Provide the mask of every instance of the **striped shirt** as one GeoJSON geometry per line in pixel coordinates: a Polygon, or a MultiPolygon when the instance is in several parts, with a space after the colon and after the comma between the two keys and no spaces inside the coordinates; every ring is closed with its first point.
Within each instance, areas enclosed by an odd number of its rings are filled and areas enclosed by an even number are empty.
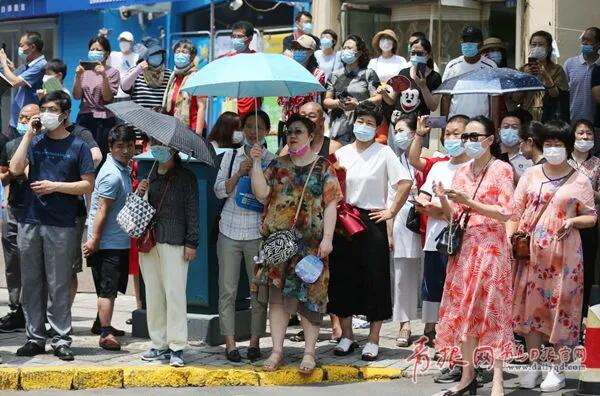
{"type": "Polygon", "coordinates": [[[596,63],[588,64],[581,54],[578,56],[567,59],[564,65],[564,69],[568,79],[570,103],[570,119],[573,122],[583,119],[594,122],[595,105],[591,90],[591,77],[593,69],[600,64],[600,58],[596,63]]]}
{"type": "Polygon", "coordinates": [[[145,108],[150,108],[162,106],[163,96],[168,84],[169,79],[172,73],[170,69],[165,69],[162,83],[160,87],[154,88],[148,86],[144,77],[144,73],[140,73],[135,80],[131,93],[131,100],[145,108]]]}

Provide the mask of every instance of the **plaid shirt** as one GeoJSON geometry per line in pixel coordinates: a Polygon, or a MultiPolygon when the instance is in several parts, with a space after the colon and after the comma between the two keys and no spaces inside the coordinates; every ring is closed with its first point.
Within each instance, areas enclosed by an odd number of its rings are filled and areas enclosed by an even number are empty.
{"type": "MultiPolygon", "coordinates": [[[[229,151],[224,154],[214,186],[214,191],[218,199],[226,199],[225,203],[222,210],[219,226],[219,230],[222,234],[231,239],[241,241],[255,240],[262,238],[259,228],[263,214],[239,207],[236,202],[237,185],[230,195],[226,193],[225,183],[229,178],[229,170],[233,154],[237,151],[232,169],[232,175],[239,169],[241,163],[248,158],[245,153],[244,146],[237,149],[229,151]]],[[[264,170],[276,156],[267,150],[264,150],[262,166],[264,170]]]]}

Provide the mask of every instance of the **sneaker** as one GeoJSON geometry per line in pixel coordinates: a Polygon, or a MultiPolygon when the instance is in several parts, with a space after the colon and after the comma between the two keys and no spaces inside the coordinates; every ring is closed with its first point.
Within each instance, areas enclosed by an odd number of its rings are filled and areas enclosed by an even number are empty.
{"type": "Polygon", "coordinates": [[[45,354],[45,348],[39,345],[34,342],[29,341],[23,346],[16,351],[16,355],[19,356],[25,356],[30,357],[35,356],[41,354],[45,354]]]}
{"type": "Polygon", "coordinates": [[[552,367],[543,382],[541,383],[540,388],[541,392],[556,392],[566,387],[565,376],[564,372],[556,370],[556,368],[552,367]]]}
{"type": "Polygon", "coordinates": [[[17,309],[16,311],[11,311],[0,320],[0,333],[7,333],[21,331],[25,331],[25,320],[24,315],[21,309],[17,309]]]}
{"type": "Polygon", "coordinates": [[[532,389],[536,387],[540,384],[541,376],[541,370],[535,370],[530,368],[520,379],[520,388],[525,389],[532,389]]]}
{"type": "Polygon", "coordinates": [[[183,352],[182,350],[179,351],[171,351],[170,354],[170,363],[169,361],[170,366],[175,367],[184,367],[183,352]]]}
{"type": "Polygon", "coordinates": [[[458,382],[460,381],[462,374],[462,367],[457,365],[456,365],[451,369],[448,367],[442,369],[438,375],[434,376],[434,382],[444,384],[458,382]]]}
{"type": "Polygon", "coordinates": [[[142,356],[142,360],[146,361],[150,361],[165,360],[170,358],[170,351],[167,349],[163,350],[159,350],[154,348],[151,348],[150,350],[143,355],[142,356]]]}

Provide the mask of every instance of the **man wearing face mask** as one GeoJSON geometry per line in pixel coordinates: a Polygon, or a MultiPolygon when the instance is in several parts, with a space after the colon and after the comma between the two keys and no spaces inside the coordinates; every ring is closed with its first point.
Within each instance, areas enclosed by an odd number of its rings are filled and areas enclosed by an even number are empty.
{"type": "Polygon", "coordinates": [[[0,332],[4,333],[25,330],[25,320],[21,304],[21,275],[19,253],[17,244],[18,222],[23,209],[25,183],[26,177],[15,177],[9,170],[9,163],[27,130],[30,119],[34,116],[39,115],[39,106],[35,104],[29,104],[22,108],[18,120],[17,129],[19,136],[7,142],[0,155],[0,176],[3,186],[9,186],[9,193],[6,207],[2,212],[2,243],[4,255],[6,281],[9,297],[9,304],[10,312],[0,320],[0,332]]]}
{"type": "Polygon", "coordinates": [[[44,69],[47,62],[42,52],[44,44],[40,33],[36,32],[27,32],[20,38],[18,50],[21,66],[15,70],[15,65],[7,56],[3,49],[0,49],[0,64],[3,73],[9,82],[11,82],[16,90],[14,94],[11,111],[10,126],[14,132],[13,136],[18,136],[16,129],[20,112],[23,107],[32,103],[38,103],[38,99],[36,95],[36,90],[42,88],[42,81],[44,74],[44,69]]]}
{"type": "MultiPolygon", "coordinates": [[[[480,49],[483,39],[481,30],[472,26],[468,26],[462,31],[461,56],[450,61],[444,71],[442,82],[454,77],[462,75],[471,71],[488,68],[497,68],[496,64],[491,60],[481,56],[480,49]]],[[[470,117],[481,115],[489,117],[490,113],[490,100],[487,94],[466,94],[453,96],[443,95],[441,103],[441,114],[450,117],[456,114],[464,114],[470,117]]],[[[496,107],[499,103],[497,99],[492,99],[492,105],[496,107]]],[[[495,110],[493,114],[498,114],[495,110]]]]}
{"type": "MultiPolygon", "coordinates": [[[[116,68],[119,72],[121,77],[121,83],[122,85],[123,79],[136,64],[138,60],[139,55],[133,51],[134,38],[133,34],[127,31],[123,31],[118,38],[120,51],[112,51],[106,65],[116,68]]],[[[129,96],[120,86],[114,100],[119,101],[128,100],[129,96]]]]}
{"type": "MultiPolygon", "coordinates": [[[[600,58],[599,54],[600,46],[600,28],[596,27],[590,27],[585,31],[581,37],[580,55],[570,58],[565,61],[564,68],[568,81],[570,96],[570,119],[574,122],[580,120],[594,121],[595,105],[591,90],[591,85],[592,71],[596,68],[600,66],[600,58]]],[[[595,141],[598,142],[598,136],[595,141]]]]}
{"type": "Polygon", "coordinates": [[[284,38],[283,43],[283,53],[286,55],[291,56],[292,48],[292,43],[296,40],[303,35],[309,35],[315,40],[316,44],[316,48],[320,48],[320,42],[318,38],[312,35],[313,30],[312,19],[312,14],[307,11],[301,11],[296,15],[295,20],[295,29],[294,33],[289,35],[284,38]]]}
{"type": "Polygon", "coordinates": [[[70,113],[72,99],[63,91],[53,91],[41,99],[41,115],[32,116],[22,140],[10,162],[9,169],[13,177],[24,177],[27,167],[28,173],[25,185],[23,212],[19,220],[18,244],[21,262],[28,264],[27,271],[22,271],[22,304],[26,321],[27,344],[17,350],[17,356],[33,356],[45,353],[46,331],[44,324],[46,307],[48,321],[55,334],[51,343],[55,355],[62,360],[74,360],[74,355],[70,348],[71,316],[69,291],[71,282],[74,245],[80,245],[74,223],[77,212],[77,197],[92,192],[95,169],[89,147],[83,140],[70,134],[65,125],[70,113]]]}
{"type": "Polygon", "coordinates": [[[499,133],[502,151],[507,154],[510,163],[514,171],[514,177],[515,185],[527,169],[533,165],[533,162],[524,156],[520,149],[520,145],[521,141],[520,136],[520,131],[523,126],[523,121],[517,112],[508,112],[503,115],[501,119],[499,133]]]}

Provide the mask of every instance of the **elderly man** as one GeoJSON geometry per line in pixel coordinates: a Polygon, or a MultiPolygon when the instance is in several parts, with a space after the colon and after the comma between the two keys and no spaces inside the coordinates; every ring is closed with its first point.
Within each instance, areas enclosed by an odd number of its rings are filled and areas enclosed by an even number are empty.
{"type": "MultiPolygon", "coordinates": [[[[323,110],[320,104],[314,102],[310,102],[303,105],[300,109],[300,115],[308,118],[315,123],[316,127],[313,140],[311,143],[311,147],[312,151],[326,158],[343,146],[339,142],[332,140],[324,135],[325,122],[323,110]]],[[[287,144],[281,149],[280,156],[288,155],[288,147],[287,144]]]]}

